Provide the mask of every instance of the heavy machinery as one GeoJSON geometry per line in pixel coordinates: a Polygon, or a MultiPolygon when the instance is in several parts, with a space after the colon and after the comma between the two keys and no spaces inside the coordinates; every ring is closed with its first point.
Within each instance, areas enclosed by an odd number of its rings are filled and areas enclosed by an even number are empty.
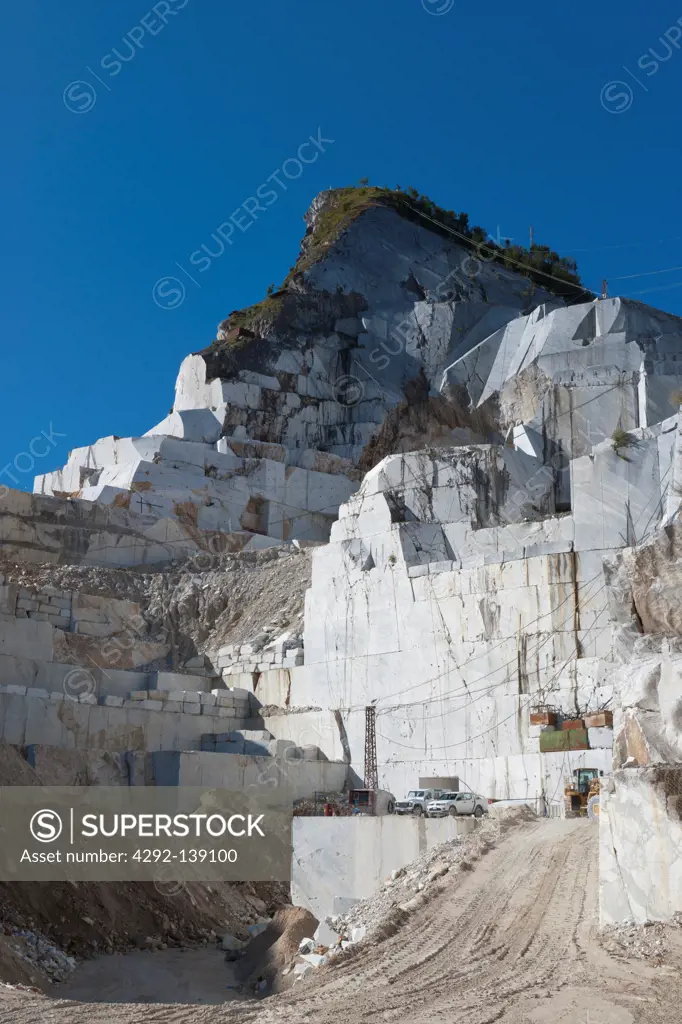
{"type": "Polygon", "coordinates": [[[566,777],[566,783],[564,791],[566,817],[588,816],[593,819],[598,817],[599,811],[600,779],[605,773],[601,770],[589,768],[579,768],[574,770],[571,777],[566,777]]]}

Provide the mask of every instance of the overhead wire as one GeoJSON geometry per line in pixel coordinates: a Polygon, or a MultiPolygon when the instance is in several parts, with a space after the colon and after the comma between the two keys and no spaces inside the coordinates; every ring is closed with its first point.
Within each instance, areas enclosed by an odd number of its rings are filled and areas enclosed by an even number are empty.
{"type": "MultiPolygon", "coordinates": [[[[405,688],[390,696],[397,697],[403,694],[435,682],[454,671],[461,671],[463,666],[456,664],[449,666],[435,676],[405,688]]],[[[541,614],[524,625],[524,630],[531,626],[535,625],[545,618],[552,615],[570,601],[575,599],[572,593],[550,610],[541,614]]],[[[511,638],[505,637],[493,647],[485,650],[479,655],[468,658],[466,663],[467,667],[471,664],[487,656],[507,644],[511,638]]],[[[581,585],[585,587],[603,577],[600,572],[581,585]]],[[[499,667],[501,669],[516,663],[516,659],[512,659],[499,667]]],[[[493,673],[488,673],[475,682],[480,682],[488,678],[493,673]]],[[[411,706],[410,703],[398,706],[411,706]]],[[[382,712],[386,709],[381,708],[377,709],[382,712]]],[[[415,704],[422,703],[418,700],[415,704]]],[[[472,645],[477,641],[471,641],[472,645]]]]}
{"type": "Polygon", "coordinates": [[[676,266],[655,271],[644,272],[614,277],[610,277],[609,280],[627,280],[649,276],[655,276],[676,271],[682,270],[682,265],[676,266]]]}
{"type": "MultiPolygon", "coordinates": [[[[575,656],[571,653],[557,672],[539,689],[528,695],[528,700],[521,703],[508,718],[502,719],[489,729],[477,736],[469,737],[457,745],[463,745],[488,733],[497,729],[499,725],[517,716],[522,707],[527,706],[534,701],[537,696],[547,690],[562,674],[567,664],[574,660],[575,656]]],[[[400,746],[405,746],[409,749],[417,749],[401,743],[380,733],[383,739],[400,746]]],[[[608,609],[606,606],[597,616],[594,622],[587,632],[588,634],[595,628],[595,624],[608,609]]],[[[474,701],[464,704],[456,710],[461,711],[469,707],[474,701]]],[[[453,745],[446,744],[442,747],[429,747],[433,750],[446,749],[453,745]]],[[[610,622],[600,629],[598,635],[604,632],[610,626],[610,622]]]]}
{"type": "MultiPolygon", "coordinates": [[[[533,274],[541,276],[561,284],[564,290],[571,289],[575,291],[577,296],[584,294],[588,294],[594,297],[594,292],[588,288],[580,288],[578,285],[545,271],[531,267],[508,255],[506,251],[502,249],[500,253],[504,258],[504,263],[519,267],[527,273],[531,269],[533,274]]],[[[398,199],[399,202],[412,212],[462,240],[471,248],[479,250],[486,245],[485,241],[478,243],[463,233],[412,206],[403,199],[398,199]]],[[[491,253],[499,251],[491,249],[491,253]]]]}
{"type": "MultiPolygon", "coordinates": [[[[489,733],[497,730],[499,726],[510,720],[518,717],[519,712],[529,707],[533,702],[535,694],[531,694],[526,701],[522,702],[514,712],[506,718],[499,721],[493,726],[476,735],[467,738],[454,744],[449,745],[449,749],[455,746],[462,746],[481,738],[489,733]]],[[[391,765],[399,763],[418,763],[441,762],[445,758],[418,758],[410,761],[402,761],[398,760],[394,761],[380,762],[381,766],[391,765]]],[[[550,681],[551,682],[558,678],[561,673],[573,658],[569,656],[562,665],[560,669],[550,681]]],[[[469,758],[465,756],[461,760],[489,760],[490,755],[486,757],[469,758]]],[[[611,625],[607,624],[600,629],[600,634],[611,625]]],[[[430,748],[433,749],[444,749],[442,748],[430,748]]]]}
{"type": "MultiPolygon", "coordinates": [[[[453,744],[447,744],[442,747],[429,746],[429,750],[450,750],[456,746],[462,746],[481,738],[493,731],[497,730],[499,726],[512,719],[518,717],[519,712],[530,706],[538,695],[552,685],[561,675],[574,656],[570,655],[555,674],[539,689],[529,695],[527,701],[522,701],[510,716],[499,721],[493,726],[483,732],[453,744]]],[[[448,757],[432,758],[421,757],[410,760],[392,759],[388,761],[378,763],[383,767],[399,764],[444,762],[448,760],[448,757]]],[[[418,748],[412,747],[408,744],[404,744],[392,737],[388,737],[379,732],[380,737],[394,745],[417,752],[418,748]]],[[[598,614],[591,626],[587,631],[588,636],[603,615],[609,609],[606,605],[598,614]]],[[[464,757],[460,760],[489,760],[489,756],[464,757]]],[[[646,509],[646,504],[633,525],[633,529],[638,525],[646,509]]],[[[608,586],[605,581],[597,592],[592,596],[593,600],[608,586]]],[[[607,623],[599,630],[598,637],[610,627],[611,623],[607,623]]],[[[471,701],[463,704],[457,711],[463,710],[476,701],[471,701]]],[[[561,783],[561,779],[550,802],[551,803],[554,799],[561,783]]],[[[415,704],[430,703],[431,698],[423,702],[415,702],[415,704]]],[[[393,708],[384,709],[384,711],[397,710],[400,706],[393,708]]],[[[670,469],[670,467],[660,482],[663,483],[670,469]]],[[[598,573],[589,583],[600,577],[598,573]]],[[[646,529],[651,521],[649,518],[646,529]]],[[[509,681],[505,680],[502,685],[509,681]]]]}

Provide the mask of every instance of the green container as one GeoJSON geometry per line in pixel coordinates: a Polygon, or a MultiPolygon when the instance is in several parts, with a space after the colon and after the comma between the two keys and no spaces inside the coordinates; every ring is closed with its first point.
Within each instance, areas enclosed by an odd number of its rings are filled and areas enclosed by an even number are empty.
{"type": "Polygon", "coordinates": [[[565,730],[543,731],[540,735],[540,749],[541,753],[562,752],[573,750],[589,750],[588,733],[586,729],[576,729],[574,730],[565,730]]]}

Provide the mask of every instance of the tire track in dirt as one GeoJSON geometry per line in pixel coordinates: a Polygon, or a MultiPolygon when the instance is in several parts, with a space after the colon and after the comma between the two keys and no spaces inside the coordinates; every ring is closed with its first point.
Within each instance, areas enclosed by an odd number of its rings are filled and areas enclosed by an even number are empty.
{"type": "Polygon", "coordinates": [[[56,1002],[15,992],[0,998],[0,1024],[33,1024],[37,1018],[49,1024],[310,1024],[404,1024],[558,1024],[675,1024],[682,996],[679,973],[612,959],[597,939],[598,833],[592,822],[551,820],[510,830],[470,871],[451,871],[425,904],[393,936],[381,942],[360,946],[353,956],[318,972],[288,993],[261,1002],[237,1001],[218,1006],[110,1004],[56,1002]]]}

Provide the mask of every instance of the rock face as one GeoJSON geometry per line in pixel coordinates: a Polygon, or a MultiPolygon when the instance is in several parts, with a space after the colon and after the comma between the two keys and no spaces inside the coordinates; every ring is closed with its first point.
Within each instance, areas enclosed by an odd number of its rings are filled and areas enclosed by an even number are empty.
{"type": "Polygon", "coordinates": [[[600,819],[600,916],[602,926],[626,922],[671,921],[682,911],[682,765],[662,765],[643,769],[629,768],[617,771],[607,783],[602,798],[602,811],[600,819]]]}
{"type": "MultiPolygon", "coordinates": [[[[74,497],[131,510],[137,514],[177,520],[187,535],[197,539],[209,533],[246,534],[282,540],[300,539],[325,540],[340,503],[355,490],[357,477],[350,462],[309,450],[299,454],[309,468],[288,464],[285,449],[280,445],[221,438],[214,444],[181,439],[161,433],[174,429],[174,422],[183,423],[184,412],[175,412],[148,437],[133,439],[106,438],[87,448],[74,450],[65,469],[38,479],[35,487],[46,493],[74,497]]],[[[186,375],[201,357],[188,357],[180,373],[179,389],[186,383],[186,375]]],[[[202,425],[201,436],[208,436],[202,425]]]]}
{"type": "Polygon", "coordinates": [[[559,309],[540,304],[530,315],[516,318],[455,361],[444,373],[443,390],[455,397],[465,390],[470,408],[480,408],[491,402],[496,405],[499,430],[509,430],[523,424],[527,433],[553,443],[572,458],[590,453],[592,446],[619,429],[627,431],[656,424],[670,415],[679,402],[679,382],[682,371],[682,340],[680,319],[630,300],[614,298],[559,309]]]}
{"type": "Polygon", "coordinates": [[[660,502],[654,489],[656,528],[642,543],[624,549],[604,564],[611,615],[615,624],[613,656],[607,670],[607,682],[613,689],[614,723],[613,774],[602,786],[600,825],[600,913],[602,925],[671,920],[682,911],[682,638],[680,599],[682,592],[682,562],[680,554],[679,420],[675,431],[663,427],[658,439],[677,435],[660,502]]]}
{"type": "MultiPolygon", "coordinates": [[[[570,463],[571,513],[555,514],[552,467],[514,447],[470,446],[391,456],[367,475],[358,493],[342,508],[328,545],[314,553],[312,586],[306,605],[305,672],[296,701],[343,709],[354,766],[363,755],[364,706],[377,699],[381,721],[379,753],[385,787],[402,794],[422,775],[459,775],[472,788],[498,798],[541,798],[559,804],[563,796],[563,774],[569,766],[562,751],[540,755],[539,736],[530,722],[531,710],[546,708],[576,720],[609,706],[614,687],[609,675],[623,641],[621,623],[631,614],[614,609],[603,571],[603,558],[616,558],[629,539],[644,540],[666,505],[665,493],[680,444],[675,417],[662,428],[636,431],[626,460],[607,442],[570,463]]],[[[574,764],[609,769],[611,751],[600,749],[574,756],[574,764]]]]}
{"type": "MultiPolygon", "coordinates": [[[[679,375],[682,330],[678,319],[618,298],[569,307],[519,273],[483,260],[460,242],[380,206],[365,210],[308,266],[306,259],[334,193],[327,193],[313,203],[302,254],[303,266],[281,290],[253,309],[230,315],[210,348],[186,358],[180,369],[172,412],[142,438],[107,438],[72,452],[65,469],[36,478],[38,493],[79,498],[179,522],[189,537],[212,531],[254,534],[280,540],[326,540],[340,505],[358,488],[361,472],[392,452],[421,448],[426,443],[446,445],[506,439],[511,434],[519,451],[545,462],[584,454],[618,428],[625,431],[657,422],[674,411],[673,395],[679,375]]],[[[554,482],[557,507],[570,507],[566,466],[554,482]]]]}

